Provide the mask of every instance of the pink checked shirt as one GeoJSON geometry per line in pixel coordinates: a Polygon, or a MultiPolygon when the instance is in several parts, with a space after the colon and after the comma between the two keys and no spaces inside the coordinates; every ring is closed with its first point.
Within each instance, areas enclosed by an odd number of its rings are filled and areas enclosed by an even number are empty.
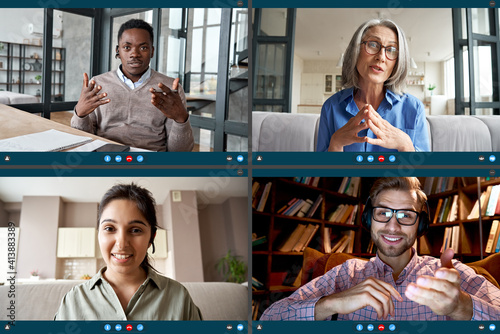
{"type": "MultiPolygon", "coordinates": [[[[378,255],[368,261],[355,259],[349,260],[331,270],[300,288],[289,297],[276,302],[264,312],[260,320],[314,320],[314,310],[316,302],[322,297],[346,290],[360,283],[369,277],[373,277],[391,284],[403,298],[402,303],[393,298],[395,309],[395,317],[391,317],[389,320],[403,321],[408,320],[453,320],[449,317],[437,315],[428,307],[409,300],[404,293],[409,283],[416,281],[417,277],[423,275],[434,276],[434,272],[441,267],[441,260],[427,256],[418,256],[414,250],[413,255],[409,263],[400,274],[395,283],[392,274],[392,268],[381,261],[378,255]]],[[[459,271],[462,280],[460,288],[471,296],[473,304],[473,315],[472,320],[500,320],[500,290],[482,276],[476,274],[473,269],[456,260],[452,260],[454,267],[459,271]]],[[[377,313],[373,307],[368,306],[352,313],[338,315],[338,320],[349,320],[360,321],[377,320],[377,313]]]]}

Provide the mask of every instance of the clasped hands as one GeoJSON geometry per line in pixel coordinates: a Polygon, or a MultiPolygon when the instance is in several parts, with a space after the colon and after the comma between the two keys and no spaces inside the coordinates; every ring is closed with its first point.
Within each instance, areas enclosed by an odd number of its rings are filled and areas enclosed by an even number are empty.
{"type": "Polygon", "coordinates": [[[328,151],[340,152],[343,151],[343,147],[355,143],[362,143],[366,142],[373,145],[376,145],[390,149],[396,149],[399,151],[414,151],[413,143],[410,138],[406,133],[392,125],[378,114],[370,104],[366,104],[363,108],[342,127],[334,133],[331,137],[328,151]],[[358,132],[370,128],[377,138],[371,138],[367,136],[359,137],[358,132]]]}
{"type": "MultiPolygon", "coordinates": [[[[451,260],[454,254],[453,250],[447,249],[441,256],[442,267],[437,270],[433,276],[419,276],[415,283],[410,283],[405,292],[407,298],[422,305],[427,305],[435,314],[448,316],[455,320],[471,320],[473,313],[471,296],[460,290],[460,274],[453,266],[451,260]]],[[[395,317],[395,309],[393,298],[402,303],[403,298],[391,284],[371,277],[350,289],[321,298],[316,304],[315,311],[315,320],[323,320],[334,314],[348,314],[368,306],[373,307],[379,319],[385,319],[391,316],[395,317]]]]}
{"type": "MultiPolygon", "coordinates": [[[[179,84],[179,78],[177,78],[173,81],[172,90],[162,83],[157,84],[161,91],[157,91],[153,88],[148,89],[151,93],[151,103],[163,113],[166,117],[170,118],[179,123],[184,123],[189,116],[177,91],[179,84]]],[[[81,94],[78,102],[75,108],[76,112],[79,117],[84,117],[92,113],[99,106],[109,103],[111,99],[107,98],[107,93],[101,93],[102,87],[96,84],[92,79],[89,83],[88,73],[84,73],[83,78],[83,84],[81,94]]]]}

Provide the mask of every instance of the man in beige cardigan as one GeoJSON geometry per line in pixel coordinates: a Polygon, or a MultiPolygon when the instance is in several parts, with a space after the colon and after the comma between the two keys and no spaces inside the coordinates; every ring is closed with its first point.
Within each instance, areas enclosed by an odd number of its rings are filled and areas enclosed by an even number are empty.
{"type": "Polygon", "coordinates": [[[179,79],[168,77],[155,71],[148,66],[154,53],[153,40],[153,28],[143,20],[132,19],[124,23],[119,30],[115,57],[121,59],[121,64],[116,71],[112,71],[96,76],[89,81],[88,75],[84,73],[82,90],[71,121],[72,127],[115,141],[131,146],[156,151],[191,151],[194,145],[194,141],[186,105],[186,100],[183,89],[179,84],[179,79]]]}

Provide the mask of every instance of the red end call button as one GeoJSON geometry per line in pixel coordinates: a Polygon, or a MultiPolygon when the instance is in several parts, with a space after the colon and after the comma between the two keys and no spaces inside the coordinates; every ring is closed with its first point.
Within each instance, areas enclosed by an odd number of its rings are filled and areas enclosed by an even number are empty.
{"type": "Polygon", "coordinates": [[[132,156],[127,156],[126,159],[127,162],[132,162],[133,159],[132,156]]]}
{"type": "Polygon", "coordinates": [[[385,328],[383,324],[380,324],[378,327],[379,331],[383,331],[385,328]]]}
{"type": "Polygon", "coordinates": [[[382,155],[378,157],[378,161],[380,162],[384,162],[385,159],[384,156],[383,157],[382,155]]]}
{"type": "Polygon", "coordinates": [[[131,331],[133,328],[134,327],[130,324],[129,323],[126,327],[127,331],[131,331]]]}

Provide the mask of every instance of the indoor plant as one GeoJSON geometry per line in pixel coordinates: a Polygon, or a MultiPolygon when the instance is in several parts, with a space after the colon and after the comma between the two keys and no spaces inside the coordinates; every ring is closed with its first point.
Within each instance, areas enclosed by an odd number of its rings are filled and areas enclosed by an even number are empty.
{"type": "Polygon", "coordinates": [[[40,79],[41,81],[42,77],[41,75],[37,75],[36,74],[35,79],[37,82],[37,84],[40,84],[40,79]]]}
{"type": "Polygon", "coordinates": [[[39,278],[38,269],[34,270],[30,272],[31,277],[29,277],[33,280],[39,280],[39,278]]]}
{"type": "Polygon", "coordinates": [[[434,84],[429,84],[427,88],[430,92],[431,97],[433,95],[433,91],[436,87],[436,85],[434,84]]]}
{"type": "Polygon", "coordinates": [[[247,266],[245,262],[239,259],[241,256],[232,255],[230,250],[228,250],[227,254],[219,260],[216,266],[218,271],[222,274],[227,282],[242,283],[246,281],[246,274],[247,266]]]}

